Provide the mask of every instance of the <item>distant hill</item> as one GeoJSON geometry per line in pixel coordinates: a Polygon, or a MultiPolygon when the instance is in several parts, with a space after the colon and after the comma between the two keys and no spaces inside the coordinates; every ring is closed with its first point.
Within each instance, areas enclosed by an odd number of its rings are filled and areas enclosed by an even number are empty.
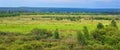
{"type": "Polygon", "coordinates": [[[18,11],[31,12],[79,12],[92,13],[120,13],[120,9],[113,9],[111,8],[107,9],[103,8],[105,9],[100,9],[94,8],[96,9],[90,8],[47,8],[41,7],[43,8],[35,7],[0,7],[0,11],[18,11]]]}

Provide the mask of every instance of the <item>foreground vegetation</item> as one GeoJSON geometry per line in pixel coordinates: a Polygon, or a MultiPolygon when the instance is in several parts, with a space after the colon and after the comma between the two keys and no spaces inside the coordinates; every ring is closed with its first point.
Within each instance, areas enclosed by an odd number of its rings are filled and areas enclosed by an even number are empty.
{"type": "Polygon", "coordinates": [[[36,14],[33,15],[33,12],[32,15],[28,14],[20,14],[14,15],[14,13],[6,15],[4,12],[0,17],[0,50],[120,50],[120,26],[119,22],[120,18],[119,17],[120,15],[91,15],[85,14],[69,15],[61,14],[63,15],[56,14],[48,15],[44,14],[40,15],[36,14]]]}
{"type": "Polygon", "coordinates": [[[96,29],[89,31],[89,30],[85,25],[82,30],[76,31],[76,34],[73,35],[72,33],[67,35],[68,36],[62,35],[63,34],[59,32],[59,29],[57,29],[54,31],[49,31],[45,29],[41,29],[35,28],[28,33],[30,34],[24,34],[9,32],[5,32],[1,31],[0,34],[0,50],[119,50],[120,48],[120,32],[116,22],[114,21],[116,20],[112,20],[110,24],[106,26],[105,27],[102,23],[98,23],[96,27],[96,29]]]}

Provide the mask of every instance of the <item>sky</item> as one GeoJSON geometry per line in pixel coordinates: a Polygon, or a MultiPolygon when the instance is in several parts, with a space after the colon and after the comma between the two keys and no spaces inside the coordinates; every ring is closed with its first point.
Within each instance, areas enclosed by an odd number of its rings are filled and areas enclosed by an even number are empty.
{"type": "Polygon", "coordinates": [[[120,0],[0,0],[0,7],[62,7],[65,8],[63,7],[68,8],[120,8],[120,0]]]}

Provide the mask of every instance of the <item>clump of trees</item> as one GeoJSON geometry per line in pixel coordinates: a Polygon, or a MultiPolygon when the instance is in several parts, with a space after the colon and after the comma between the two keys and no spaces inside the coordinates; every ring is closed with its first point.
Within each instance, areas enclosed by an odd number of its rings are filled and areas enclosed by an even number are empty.
{"type": "Polygon", "coordinates": [[[9,12],[1,12],[0,10],[0,17],[11,17],[16,16],[20,16],[20,14],[19,13],[9,12]]]}
{"type": "Polygon", "coordinates": [[[90,49],[95,50],[113,50],[114,49],[119,50],[119,47],[116,48],[116,46],[120,46],[120,45],[118,45],[120,42],[119,43],[120,39],[119,36],[120,34],[118,28],[117,26],[116,28],[117,24],[113,19],[110,24],[106,27],[101,23],[98,23],[97,27],[98,28],[90,32],[90,34],[88,34],[88,32],[87,27],[84,27],[83,31],[79,31],[77,34],[77,40],[79,45],[80,43],[80,46],[76,48],[75,46],[75,49],[81,49],[84,50],[82,49],[90,50],[90,49]],[[88,47],[89,49],[87,49],[88,47]],[[89,39],[86,39],[87,38],[89,39]],[[97,47],[94,47],[95,46],[97,47]]]}
{"type": "Polygon", "coordinates": [[[55,17],[55,20],[61,20],[66,19],[72,21],[78,21],[82,18],[80,16],[74,17],[72,17],[68,16],[70,17],[55,17]]]}

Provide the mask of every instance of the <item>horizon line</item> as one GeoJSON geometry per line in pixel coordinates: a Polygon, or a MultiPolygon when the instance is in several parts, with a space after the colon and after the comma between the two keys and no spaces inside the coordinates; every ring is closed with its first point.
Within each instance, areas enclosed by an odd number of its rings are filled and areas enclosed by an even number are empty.
{"type": "MultiPolygon", "coordinates": [[[[91,9],[120,9],[120,7],[39,7],[35,6],[37,7],[24,6],[14,6],[10,7],[9,8],[80,8],[91,9]]],[[[3,7],[0,7],[1,8],[8,8],[7,6],[3,7]]]]}

